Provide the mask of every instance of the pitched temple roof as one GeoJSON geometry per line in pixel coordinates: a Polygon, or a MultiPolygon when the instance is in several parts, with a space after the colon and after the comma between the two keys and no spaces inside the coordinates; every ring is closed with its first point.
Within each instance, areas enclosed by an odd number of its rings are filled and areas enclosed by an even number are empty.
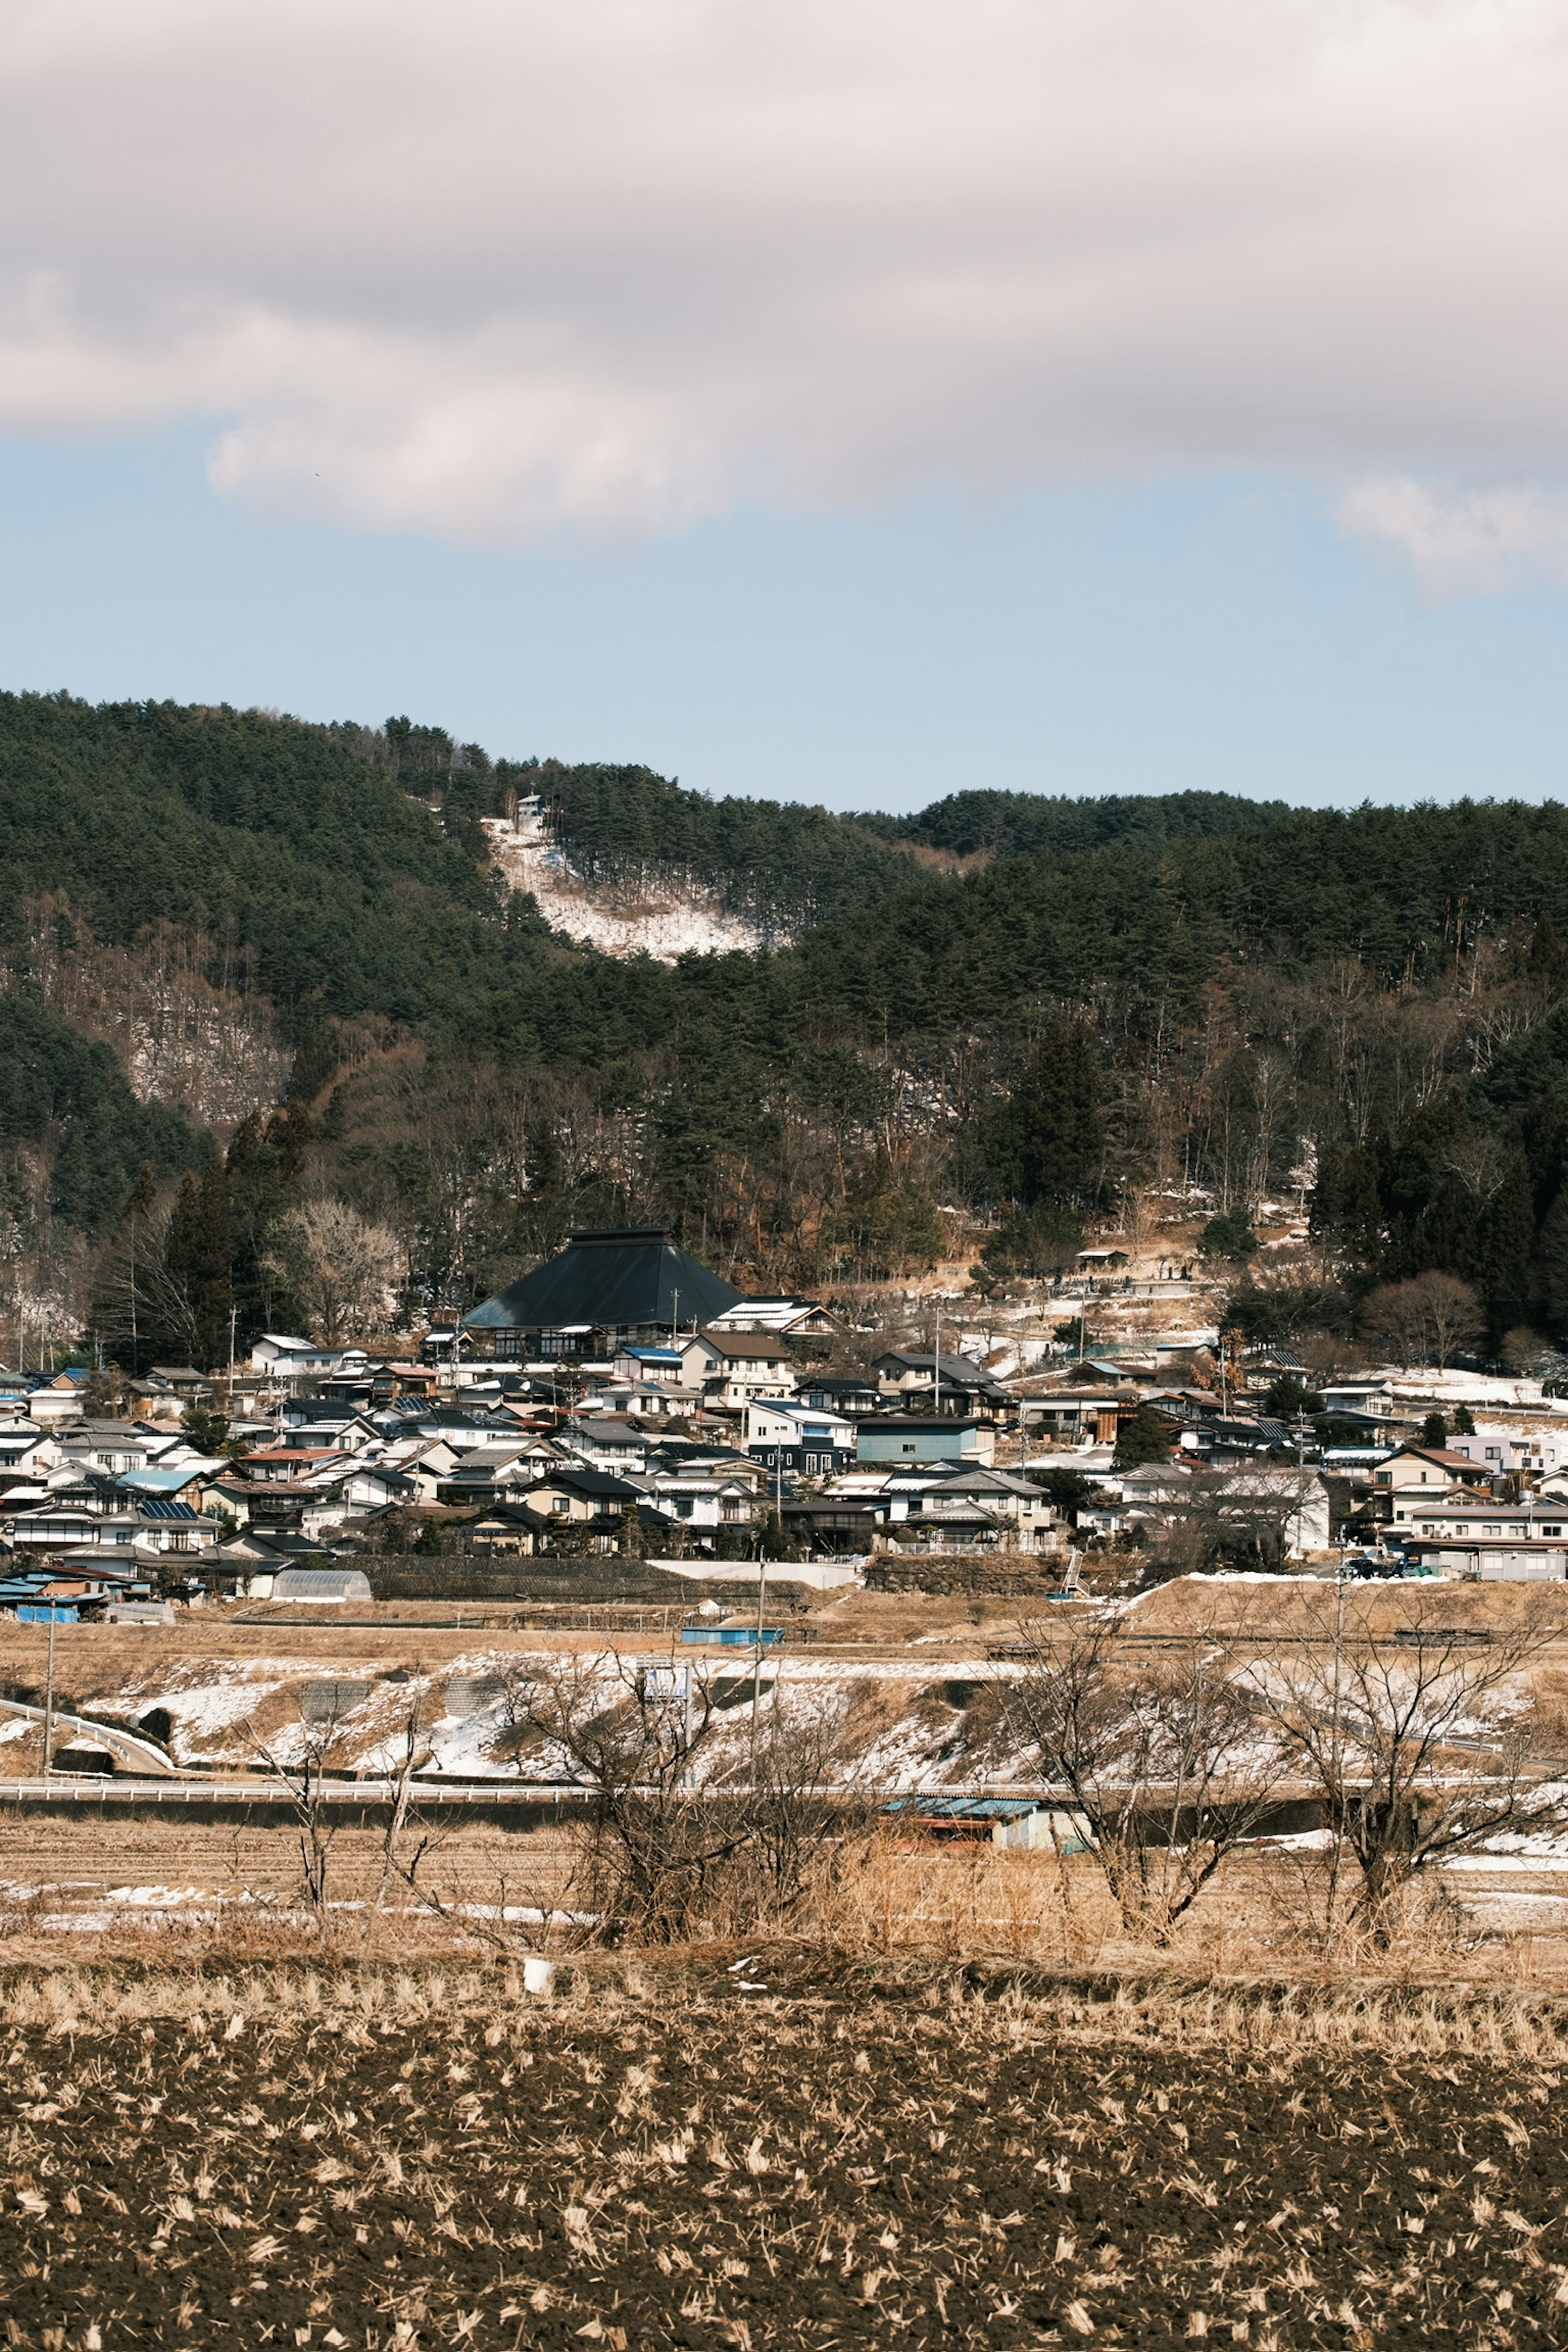
{"type": "Polygon", "coordinates": [[[462,1321],[467,1328],[543,1329],[579,1327],[615,1328],[705,1322],[741,1298],[738,1290],[678,1247],[668,1228],[651,1227],[584,1232],[572,1234],[565,1251],[467,1315],[462,1321]]]}

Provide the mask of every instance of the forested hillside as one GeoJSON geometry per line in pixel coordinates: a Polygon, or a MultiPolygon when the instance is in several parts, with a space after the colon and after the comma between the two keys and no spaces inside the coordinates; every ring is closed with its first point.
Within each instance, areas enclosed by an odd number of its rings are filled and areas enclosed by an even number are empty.
{"type": "Polygon", "coordinates": [[[0,697],[0,1121],[13,1297],[61,1328],[89,1297],[105,1340],[199,1353],[236,1318],[322,1318],[323,1218],[357,1235],[367,1284],[393,1281],[410,1314],[458,1308],[547,1248],[575,1221],[662,1217],[741,1279],[825,1284],[914,1268],[978,1228],[994,1278],[1059,1262],[1087,1225],[1183,1181],[1242,1213],[1283,1183],[1310,1184],[1323,1252],[1312,1297],[1280,1295],[1258,1317],[1345,1318],[1370,1283],[1439,1266],[1479,1286],[1495,1338],[1520,1325],[1568,1336],[1568,811],[1509,803],[1308,813],[1205,793],[1097,801],[966,790],[907,820],[701,797],[643,770],[502,760],[405,719],[322,728],[258,712],[0,697]],[[571,946],[495,871],[482,821],[537,794],[559,845],[588,880],[683,879],[755,916],[777,946],[661,965],[571,946]],[[227,1043],[222,1087],[204,1083],[215,1034],[227,1043]],[[161,1019],[185,1041],[145,1040],[161,1019]]]}

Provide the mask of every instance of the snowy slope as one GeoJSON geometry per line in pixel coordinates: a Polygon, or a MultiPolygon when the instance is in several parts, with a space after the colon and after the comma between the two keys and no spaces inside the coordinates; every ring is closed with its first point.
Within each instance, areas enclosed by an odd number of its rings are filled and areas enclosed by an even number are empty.
{"type": "Polygon", "coordinates": [[[520,802],[515,825],[501,818],[484,821],[497,865],[510,887],[532,893],[543,918],[555,929],[616,956],[647,955],[670,962],[682,954],[751,950],[762,944],[762,933],[699,891],[623,889],[584,882],[551,842],[541,821],[537,799],[520,802]]]}

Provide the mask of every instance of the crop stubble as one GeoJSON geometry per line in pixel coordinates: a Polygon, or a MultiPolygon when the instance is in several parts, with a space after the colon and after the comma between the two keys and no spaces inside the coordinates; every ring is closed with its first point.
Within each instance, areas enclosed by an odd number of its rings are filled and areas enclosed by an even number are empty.
{"type": "Polygon", "coordinates": [[[1280,2347],[1561,2343],[1568,2335],[1568,2252],[1557,2063],[1501,2051],[1336,2044],[1332,2037],[1159,2034],[1135,2018],[1086,2034],[1047,1999],[894,1991],[831,1980],[760,1995],[688,1979],[635,1998],[595,1985],[554,2007],[521,2003],[501,1972],[476,1997],[442,2003],[384,1979],[335,1997],[307,1976],[292,2005],[192,1980],[183,1999],[95,2008],[90,1997],[9,2006],[0,2155],[0,2313],[11,2345],[63,2352],[136,2346],[577,2347],[994,2346],[1199,2340],[1280,2347]]]}

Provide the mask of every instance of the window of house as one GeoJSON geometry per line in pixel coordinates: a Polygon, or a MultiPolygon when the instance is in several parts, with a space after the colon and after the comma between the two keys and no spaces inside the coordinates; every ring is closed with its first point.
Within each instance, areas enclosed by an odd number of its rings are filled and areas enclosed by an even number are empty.
{"type": "Polygon", "coordinates": [[[1541,1532],[1547,1537],[1559,1537],[1564,1532],[1562,1524],[1544,1525],[1541,1532]]]}
{"type": "Polygon", "coordinates": [[[1486,1452],[1486,1460],[1501,1460],[1500,1449],[1497,1447],[1487,1447],[1486,1452]]]}

